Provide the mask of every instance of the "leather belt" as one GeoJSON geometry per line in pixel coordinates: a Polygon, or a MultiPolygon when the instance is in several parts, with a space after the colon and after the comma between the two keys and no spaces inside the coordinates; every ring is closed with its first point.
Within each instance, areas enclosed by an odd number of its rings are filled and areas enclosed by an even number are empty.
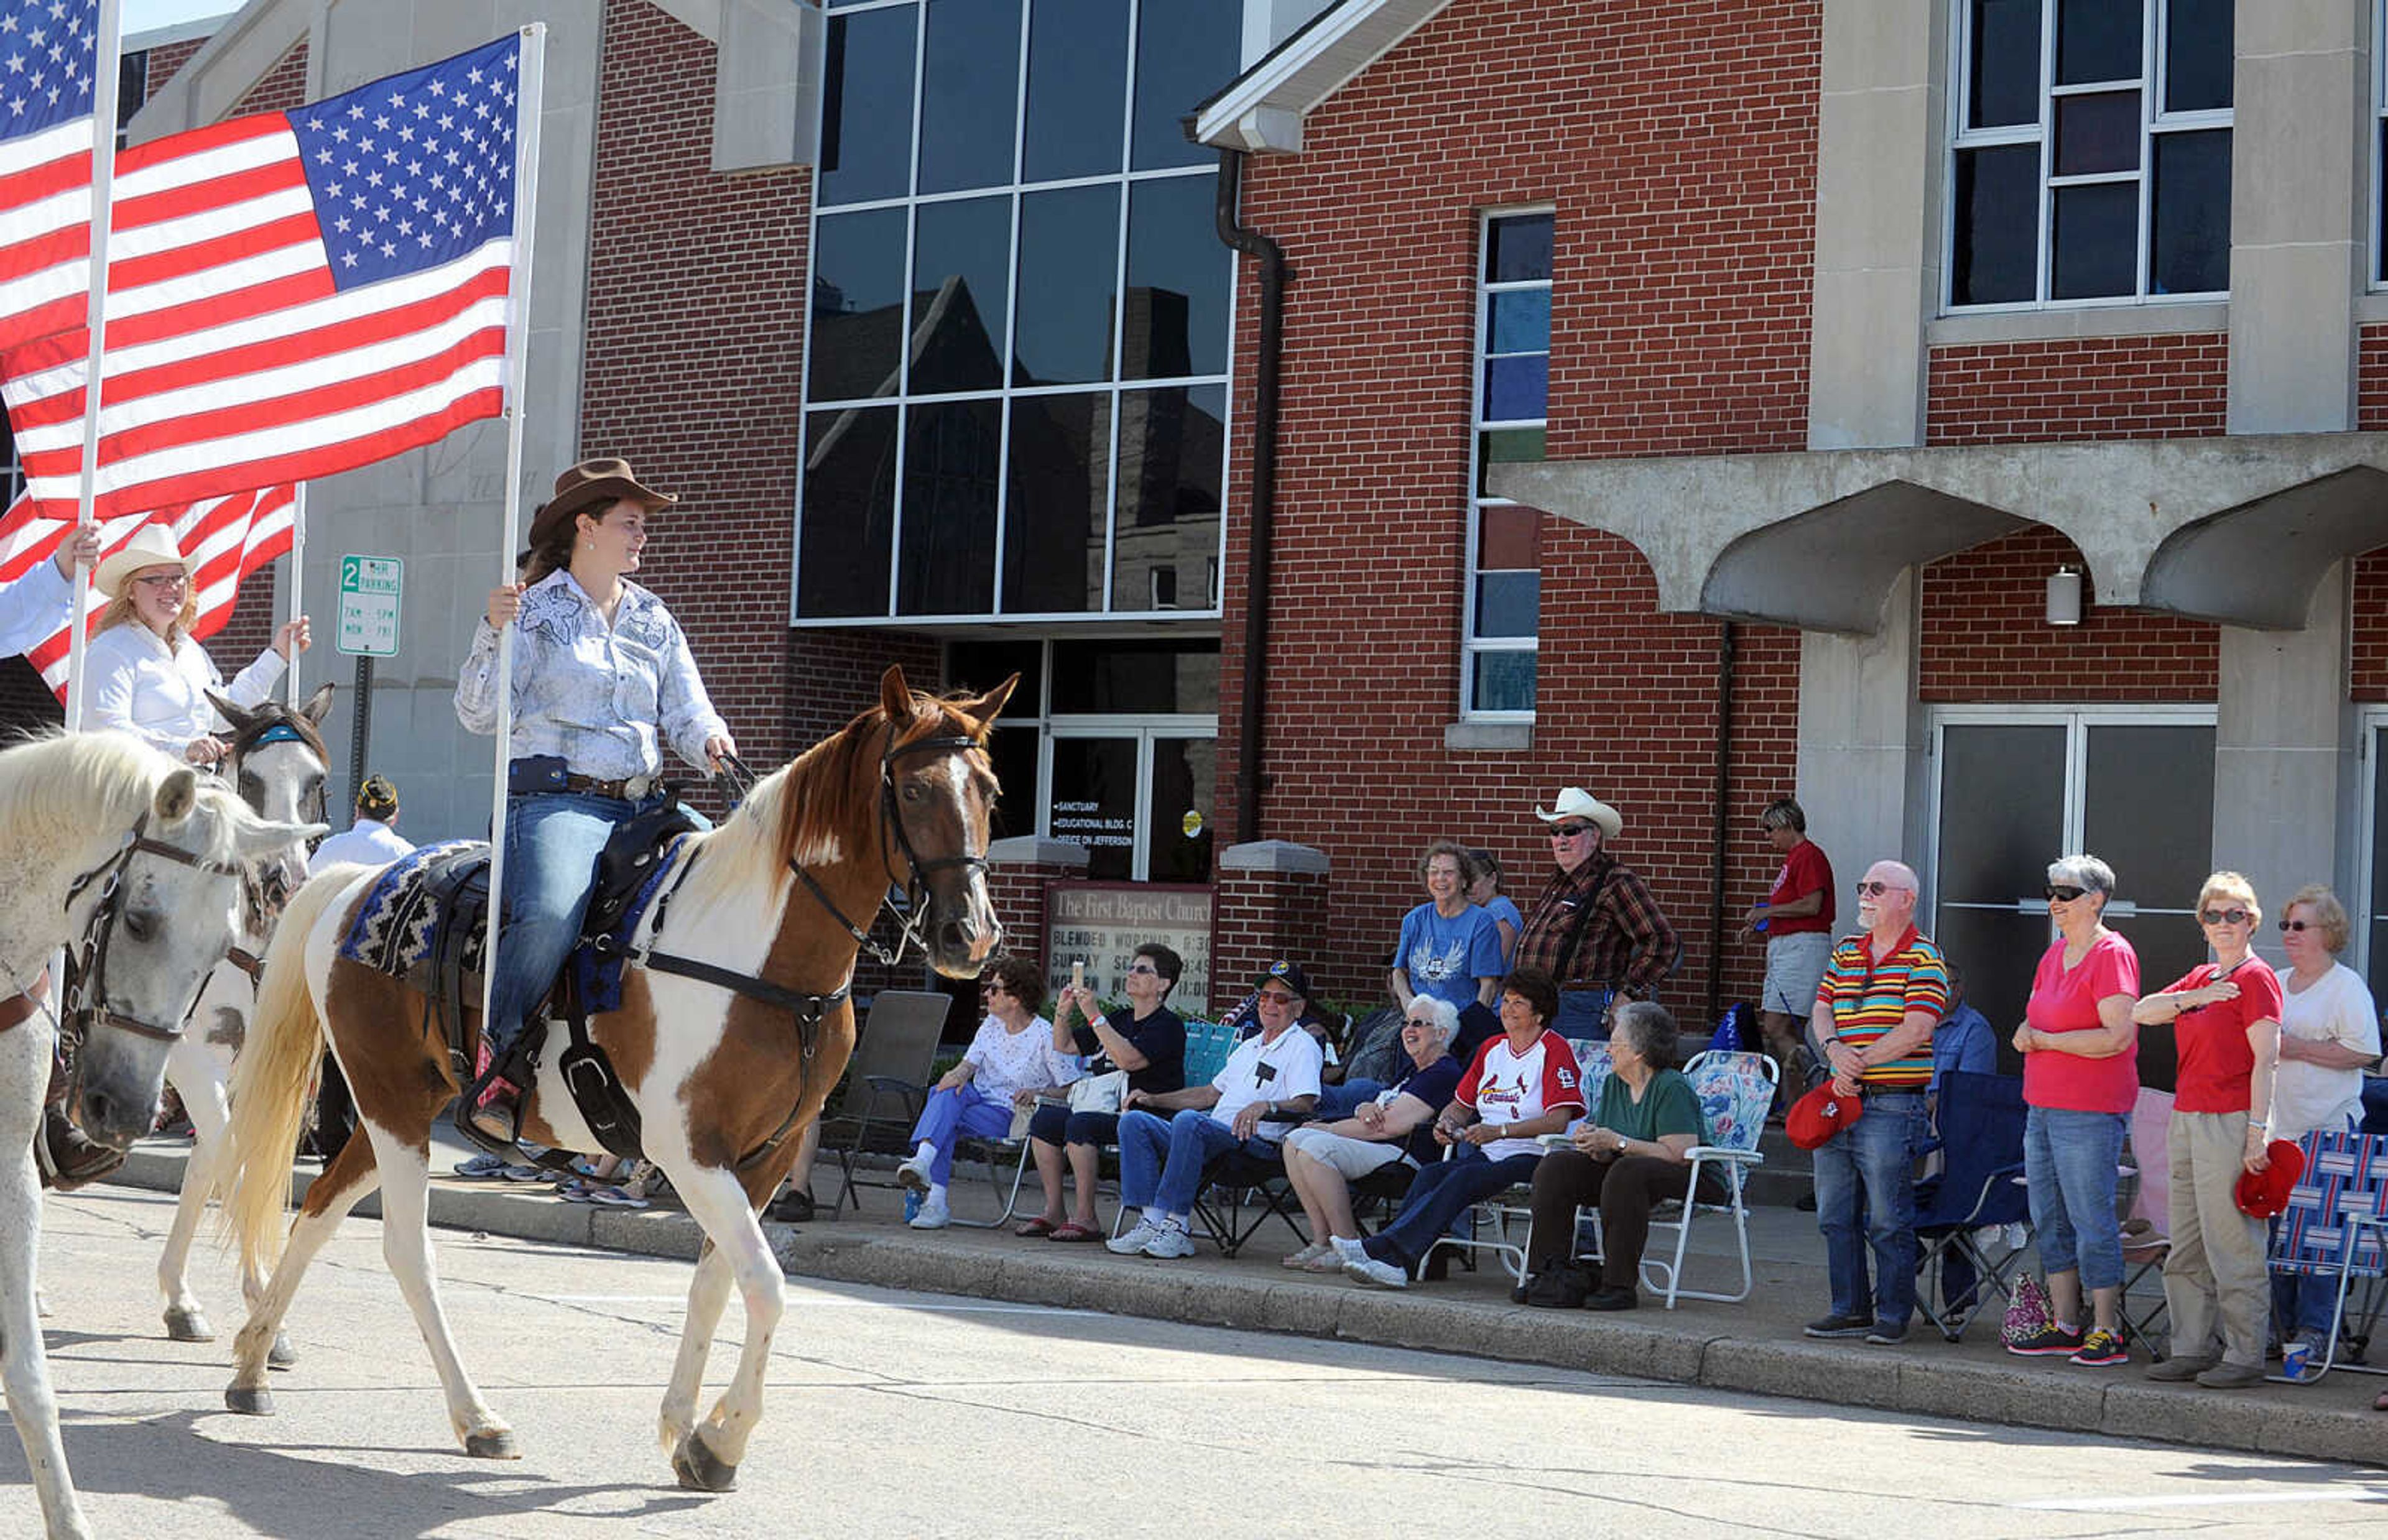
{"type": "Polygon", "coordinates": [[[566,771],[563,778],[567,790],[614,799],[636,802],[643,800],[660,785],[659,776],[645,775],[619,779],[600,779],[566,771]]]}

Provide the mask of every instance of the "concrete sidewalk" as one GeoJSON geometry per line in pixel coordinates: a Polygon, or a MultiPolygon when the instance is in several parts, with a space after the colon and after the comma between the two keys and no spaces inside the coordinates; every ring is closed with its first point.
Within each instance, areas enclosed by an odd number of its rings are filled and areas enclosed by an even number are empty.
{"type": "MultiPolygon", "coordinates": [[[[1522,1308],[1508,1302],[1508,1277],[1493,1262],[1396,1294],[1360,1288],[1337,1276],[1293,1273],[1276,1265],[1295,1238],[1275,1220],[1229,1261],[1209,1247],[1184,1262],[1113,1257],[1101,1247],[1016,1239],[1008,1228],[915,1231],[902,1226],[898,1193],[865,1187],[862,1213],[801,1226],[765,1225],[790,1275],[1476,1356],[1937,1417],[2388,1466],[2388,1416],[2369,1409],[2382,1378],[2336,1370],[2317,1384],[2221,1392],[2149,1382],[2142,1354],[2127,1369],[2098,1370],[2005,1354],[1986,1314],[1953,1345],[1922,1324],[1897,1348],[1806,1339],[1799,1329],[1829,1306],[1814,1216],[1778,1206],[1752,1210],[1753,1294],[1737,1306],[1687,1300],[1666,1311],[1645,1291],[1641,1309],[1609,1314],[1522,1308]]],[[[693,1260],[703,1238],[693,1221],[674,1207],[627,1212],[558,1201],[548,1187],[442,1178],[434,1181],[429,1215],[437,1227],[693,1260]]],[[[179,1188],[188,1142],[153,1139],[139,1146],[116,1180],[154,1191],[179,1188]]],[[[1692,1285],[1713,1288],[1736,1281],[1727,1225],[1706,1218],[1694,1230],[1692,1285]]],[[[955,1210],[966,1218],[991,1216],[996,1205],[967,1166],[954,1185],[955,1210]]],[[[467,1151],[445,1142],[434,1149],[433,1171],[445,1174],[467,1151]]],[[[833,1162],[823,1161],[814,1186],[825,1202],[837,1187],[833,1162]]]]}

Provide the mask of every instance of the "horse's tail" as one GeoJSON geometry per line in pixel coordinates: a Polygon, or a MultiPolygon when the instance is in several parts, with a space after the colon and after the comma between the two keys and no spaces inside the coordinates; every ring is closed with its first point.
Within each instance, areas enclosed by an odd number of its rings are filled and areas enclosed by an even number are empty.
{"type": "Polygon", "coordinates": [[[343,867],[302,886],[287,903],[266,954],[254,1013],[230,1083],[229,1159],[220,1184],[224,1196],[223,1229],[239,1247],[244,1264],[262,1274],[277,1260],[284,1233],[294,1153],[310,1107],[324,1033],[307,978],[306,956],[311,934],[326,910],[349,891],[356,872],[343,867]]]}

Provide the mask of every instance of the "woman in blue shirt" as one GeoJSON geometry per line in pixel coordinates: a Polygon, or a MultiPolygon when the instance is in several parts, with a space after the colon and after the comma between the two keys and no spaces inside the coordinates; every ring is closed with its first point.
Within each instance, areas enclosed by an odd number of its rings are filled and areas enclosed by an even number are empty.
{"type": "Polygon", "coordinates": [[[1422,857],[1419,870],[1429,898],[1404,916],[1389,986],[1404,1011],[1419,993],[1445,1000],[1457,1011],[1475,1002],[1491,1005],[1504,973],[1501,939],[1492,917],[1467,897],[1477,871],[1467,849],[1450,839],[1433,841],[1422,857]]]}

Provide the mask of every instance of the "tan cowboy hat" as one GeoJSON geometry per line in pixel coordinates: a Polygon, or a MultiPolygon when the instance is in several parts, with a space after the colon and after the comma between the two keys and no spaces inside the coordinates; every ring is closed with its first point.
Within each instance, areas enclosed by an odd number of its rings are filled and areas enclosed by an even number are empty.
{"type": "Polygon", "coordinates": [[[535,512],[529,530],[529,545],[534,551],[545,544],[579,511],[606,506],[624,498],[639,500],[652,511],[670,507],[679,500],[677,495],[661,492],[640,484],[628,461],[610,458],[586,460],[561,473],[555,480],[553,497],[535,512]]]}
{"type": "Polygon", "coordinates": [[[118,599],[123,582],[145,568],[175,564],[196,580],[196,565],[182,553],[172,529],[165,525],[153,524],[139,527],[126,544],[102,560],[94,573],[93,585],[107,600],[118,599]]]}
{"type": "Polygon", "coordinates": [[[1601,802],[1581,788],[1568,787],[1561,789],[1555,800],[1556,810],[1546,812],[1538,806],[1535,810],[1536,815],[1546,823],[1554,823],[1569,818],[1581,818],[1601,827],[1605,840],[1613,840],[1621,833],[1622,816],[1616,809],[1601,802]]]}

